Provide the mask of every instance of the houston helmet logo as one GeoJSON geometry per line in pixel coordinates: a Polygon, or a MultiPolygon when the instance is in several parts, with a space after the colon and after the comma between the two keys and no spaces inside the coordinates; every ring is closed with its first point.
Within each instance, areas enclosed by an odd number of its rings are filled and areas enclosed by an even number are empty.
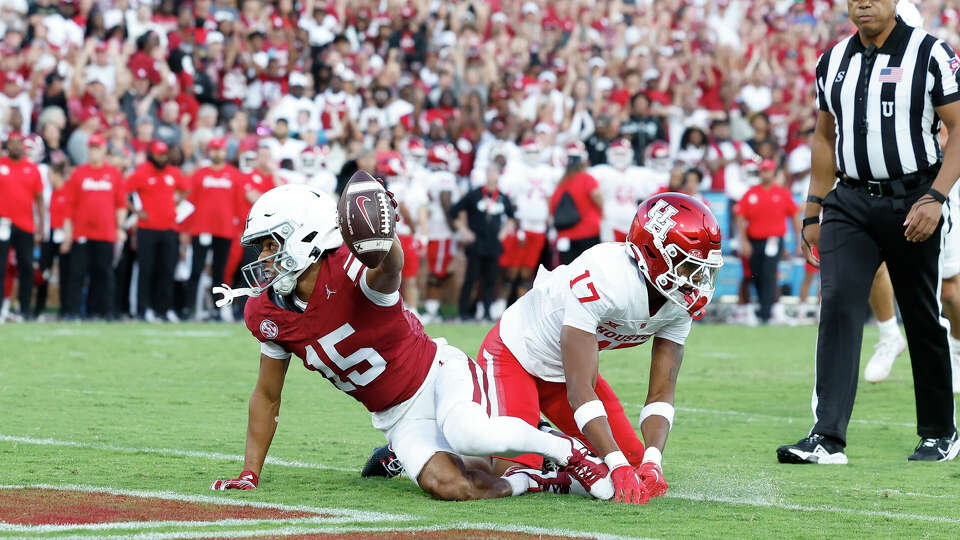
{"type": "Polygon", "coordinates": [[[672,206],[666,201],[662,199],[657,201],[655,205],[647,212],[648,221],[644,224],[644,228],[661,244],[665,241],[668,233],[676,224],[675,220],[671,217],[678,213],[678,210],[672,206]]]}

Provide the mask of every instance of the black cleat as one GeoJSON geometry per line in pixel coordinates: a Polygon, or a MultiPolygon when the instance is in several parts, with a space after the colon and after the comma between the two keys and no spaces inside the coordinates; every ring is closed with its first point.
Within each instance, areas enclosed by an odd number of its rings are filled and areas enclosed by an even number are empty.
{"type": "Polygon", "coordinates": [[[375,449],[363,468],[361,472],[361,477],[367,478],[372,477],[380,477],[391,478],[399,476],[403,473],[403,467],[401,463],[390,445],[385,445],[375,449]]]}
{"type": "Polygon", "coordinates": [[[797,464],[805,464],[809,463],[820,464],[847,464],[848,460],[843,450],[843,445],[836,439],[818,434],[812,434],[794,444],[781,446],[777,449],[777,458],[780,463],[797,464]]]}
{"type": "Polygon", "coordinates": [[[925,461],[936,462],[953,460],[957,455],[960,450],[960,444],[956,431],[952,436],[948,437],[932,438],[926,438],[922,439],[916,448],[914,453],[908,457],[908,461],[925,461]]]}

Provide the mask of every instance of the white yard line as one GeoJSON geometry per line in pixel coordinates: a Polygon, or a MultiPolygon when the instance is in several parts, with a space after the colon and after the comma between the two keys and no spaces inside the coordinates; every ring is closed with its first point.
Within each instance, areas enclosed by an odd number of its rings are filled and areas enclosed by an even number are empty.
{"type": "Polygon", "coordinates": [[[228,519],[213,521],[155,521],[98,523],[51,525],[23,525],[0,523],[0,531],[25,532],[56,532],[70,530],[91,530],[134,529],[168,527],[200,527],[222,525],[233,525],[278,524],[289,523],[293,524],[366,522],[379,523],[397,521],[414,521],[421,518],[405,514],[393,514],[341,508],[331,508],[252,501],[219,496],[182,494],[169,491],[132,490],[86,485],[33,484],[29,485],[0,485],[0,489],[42,489],[98,493],[144,498],[155,498],[185,502],[279,510],[293,512],[304,512],[331,515],[305,518],[273,519],[228,519]]]}
{"type": "MultiPolygon", "coordinates": [[[[15,442],[46,446],[60,446],[130,453],[148,453],[164,455],[178,456],[242,462],[245,456],[201,451],[184,450],[180,449],[144,447],[125,447],[107,444],[60,440],[49,438],[34,438],[0,434],[0,442],[15,442]]],[[[359,468],[342,467],[283,459],[267,456],[265,464],[301,468],[331,470],[349,472],[359,472],[359,468]]]]}
{"type": "MultiPolygon", "coordinates": [[[[595,538],[599,540],[650,540],[639,537],[630,537],[570,530],[488,523],[474,523],[465,522],[450,525],[413,527],[290,527],[255,530],[234,530],[210,532],[197,531],[162,533],[143,533],[135,535],[126,535],[125,538],[139,540],[183,539],[200,538],[237,538],[267,536],[280,536],[322,534],[336,534],[392,532],[427,532],[442,531],[483,530],[555,536],[570,538],[595,538]]],[[[56,537],[60,540],[85,540],[101,537],[84,535],[56,537]]]]}

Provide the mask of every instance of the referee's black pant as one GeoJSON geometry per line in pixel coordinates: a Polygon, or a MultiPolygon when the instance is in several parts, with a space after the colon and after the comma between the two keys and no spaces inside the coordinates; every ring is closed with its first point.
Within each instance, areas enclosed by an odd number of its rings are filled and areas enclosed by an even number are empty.
{"type": "Polygon", "coordinates": [[[499,275],[499,255],[478,254],[467,249],[467,266],[459,300],[459,316],[463,319],[469,319],[473,317],[474,311],[472,307],[474,303],[473,290],[474,286],[483,283],[478,287],[477,296],[477,302],[481,302],[483,307],[483,318],[490,318],[490,306],[494,299],[494,295],[497,279],[499,275]]]}
{"type": "Polygon", "coordinates": [[[814,405],[815,424],[811,432],[838,438],[846,444],[846,431],[853,408],[858,379],[863,329],[867,313],[866,305],[874,276],[882,260],[886,262],[904,323],[913,372],[917,419],[917,434],[923,438],[936,438],[954,434],[954,404],[946,328],[940,324],[939,290],[941,279],[939,267],[942,221],[930,238],[920,244],[905,240],[903,223],[910,208],[928,189],[928,184],[907,192],[900,205],[892,196],[874,197],[859,189],[840,184],[825,197],[819,245],[822,301],[817,347],[814,405]]]}
{"type": "Polygon", "coordinates": [[[26,319],[32,319],[31,301],[34,278],[33,270],[34,254],[34,235],[23,230],[12,224],[9,239],[0,240],[0,304],[5,297],[5,280],[8,252],[12,246],[16,256],[18,273],[17,278],[18,295],[21,315],[26,319]]]}

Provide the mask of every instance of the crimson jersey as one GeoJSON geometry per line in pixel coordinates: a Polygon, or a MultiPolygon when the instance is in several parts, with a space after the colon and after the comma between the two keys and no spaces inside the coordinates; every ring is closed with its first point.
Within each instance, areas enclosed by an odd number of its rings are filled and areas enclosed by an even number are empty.
{"type": "Polygon", "coordinates": [[[411,398],[421,386],[427,375],[435,357],[437,346],[424,332],[422,324],[409,312],[404,309],[397,293],[386,295],[370,291],[365,282],[366,269],[352,254],[344,244],[335,252],[327,256],[321,267],[314,290],[305,310],[301,311],[293,306],[283,307],[288,301],[270,289],[268,293],[248,300],[245,309],[245,321],[249,330],[262,343],[271,343],[302,359],[305,368],[319,372],[337,387],[360,402],[371,412],[380,412],[411,398]]]}

